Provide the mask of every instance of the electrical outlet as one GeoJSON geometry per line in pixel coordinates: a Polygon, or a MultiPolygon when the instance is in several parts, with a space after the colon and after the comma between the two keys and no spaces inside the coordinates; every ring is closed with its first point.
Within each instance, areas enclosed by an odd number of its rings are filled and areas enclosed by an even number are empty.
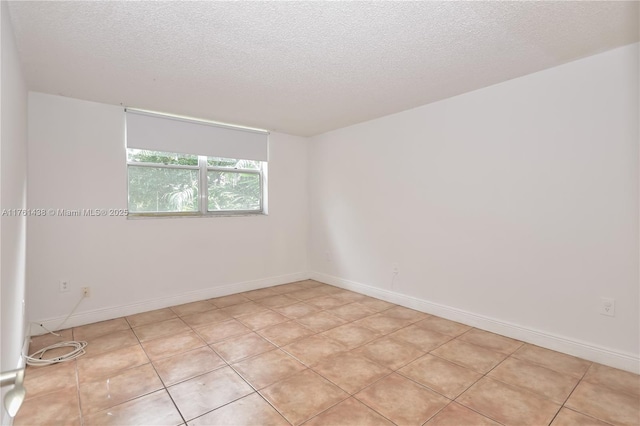
{"type": "Polygon", "coordinates": [[[87,298],[91,296],[90,289],[90,287],[82,287],[83,297],[85,297],[87,298]]]}
{"type": "Polygon", "coordinates": [[[602,315],[614,317],[615,315],[615,299],[609,298],[601,298],[601,300],[599,308],[599,313],[602,315]]]}
{"type": "Polygon", "coordinates": [[[65,280],[61,280],[59,283],[59,292],[68,292],[70,289],[70,285],[69,281],[65,280]]]}

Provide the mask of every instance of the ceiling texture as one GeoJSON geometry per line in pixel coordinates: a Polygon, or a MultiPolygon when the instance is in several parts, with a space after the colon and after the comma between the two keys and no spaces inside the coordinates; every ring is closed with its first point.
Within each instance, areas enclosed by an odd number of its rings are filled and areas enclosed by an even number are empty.
{"type": "Polygon", "coordinates": [[[433,1],[241,2],[51,1],[39,2],[11,1],[9,7],[23,69],[30,90],[76,98],[226,122],[304,136],[310,136],[423,105],[638,41],[639,2],[441,2],[433,1]]]}

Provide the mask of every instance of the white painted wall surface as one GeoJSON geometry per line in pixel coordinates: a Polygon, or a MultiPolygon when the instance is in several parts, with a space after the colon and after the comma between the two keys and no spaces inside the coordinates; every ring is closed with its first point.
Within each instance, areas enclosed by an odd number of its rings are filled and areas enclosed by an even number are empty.
{"type": "MultiPolygon", "coordinates": [[[[83,301],[69,325],[73,325],[238,291],[307,277],[308,206],[307,189],[307,141],[303,138],[275,133],[270,136],[269,187],[269,216],[129,220],[121,217],[30,217],[28,237],[28,294],[30,298],[29,317],[33,320],[59,319],[67,314],[81,296],[80,287],[91,286],[91,297],[83,301]],[[71,292],[58,292],[58,282],[63,279],[71,281],[71,292]]],[[[124,110],[120,107],[37,93],[29,93],[29,207],[50,209],[127,208],[127,193],[124,110]]]]}
{"type": "Polygon", "coordinates": [[[479,320],[480,324],[505,324],[625,356],[637,365],[639,349],[638,152],[638,43],[425,106],[314,137],[310,148],[310,263],[317,277],[336,282],[363,284],[376,291],[400,294],[441,306],[479,320]],[[600,297],[616,298],[616,317],[598,315],[600,297]],[[392,264],[399,265],[399,275],[393,280],[392,264]]]}
{"type": "MultiPolygon", "coordinates": [[[[0,156],[0,209],[26,209],[27,149],[27,92],[18,57],[8,10],[6,2],[2,2],[0,11],[1,27],[1,57],[0,156]]],[[[26,224],[26,218],[22,216],[4,216],[0,217],[0,278],[1,282],[0,297],[1,314],[0,355],[0,367],[2,371],[12,370],[23,365],[21,354],[25,336],[25,319],[23,309],[25,294],[26,224]]],[[[2,404],[2,425],[9,424],[10,420],[2,404]]],[[[2,392],[2,401],[6,392],[11,387],[3,387],[2,392]]]]}

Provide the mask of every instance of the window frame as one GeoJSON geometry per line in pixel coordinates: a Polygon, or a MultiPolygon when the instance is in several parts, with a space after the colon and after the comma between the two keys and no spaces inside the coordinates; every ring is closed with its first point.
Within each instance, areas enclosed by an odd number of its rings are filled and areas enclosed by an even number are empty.
{"type": "MultiPolygon", "coordinates": [[[[127,169],[127,207],[129,207],[129,171],[131,167],[165,168],[169,169],[192,170],[198,171],[198,210],[194,211],[140,212],[136,212],[128,211],[128,217],[135,218],[151,218],[192,217],[248,216],[262,215],[266,215],[266,179],[267,161],[259,161],[260,167],[256,169],[252,169],[216,166],[209,166],[208,159],[213,157],[201,155],[197,155],[198,165],[189,165],[143,162],[135,162],[129,161],[128,155],[126,161],[127,169]],[[258,210],[209,210],[209,187],[208,172],[210,171],[244,174],[253,174],[258,176],[259,180],[260,205],[258,210]]],[[[128,150],[138,148],[126,148],[128,154],[128,150]]],[[[167,154],[177,154],[167,152],[167,154]]]]}

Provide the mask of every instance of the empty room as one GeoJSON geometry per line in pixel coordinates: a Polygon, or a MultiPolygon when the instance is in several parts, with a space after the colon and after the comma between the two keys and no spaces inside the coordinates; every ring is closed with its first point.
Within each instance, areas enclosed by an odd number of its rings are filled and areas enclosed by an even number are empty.
{"type": "Polygon", "coordinates": [[[2,425],[94,425],[363,425],[640,425],[640,152],[640,2],[374,1],[1,1],[0,211],[2,425]]]}

